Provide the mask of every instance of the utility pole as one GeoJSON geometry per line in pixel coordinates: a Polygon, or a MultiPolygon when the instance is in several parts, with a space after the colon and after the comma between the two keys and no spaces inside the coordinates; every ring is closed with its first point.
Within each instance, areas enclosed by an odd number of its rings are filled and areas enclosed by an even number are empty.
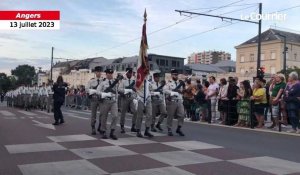
{"type": "Polygon", "coordinates": [[[286,36],[279,33],[278,33],[275,35],[282,37],[284,40],[284,47],[283,52],[284,56],[283,54],[284,57],[283,62],[283,71],[286,78],[286,66],[287,68],[286,63],[287,59],[286,58],[288,49],[286,45],[287,45],[286,38],[286,36]]]}
{"type": "Polygon", "coordinates": [[[261,20],[262,16],[262,3],[259,3],[259,13],[261,18],[259,19],[258,26],[258,42],[257,57],[257,77],[259,74],[259,70],[261,66],[261,28],[262,18],[261,20]]]}
{"type": "Polygon", "coordinates": [[[52,82],[53,72],[53,57],[54,47],[52,47],[51,58],[51,66],[50,75],[50,79],[52,82]]]}
{"type": "MultiPolygon", "coordinates": [[[[233,21],[237,21],[251,23],[258,24],[258,41],[257,39],[258,44],[257,55],[257,75],[259,74],[259,70],[261,63],[260,65],[261,59],[261,27],[262,19],[260,18],[258,22],[254,21],[241,19],[228,17],[224,16],[216,15],[212,15],[203,13],[199,13],[187,11],[181,10],[175,10],[175,11],[180,13],[180,15],[186,13],[184,14],[197,15],[212,17],[219,18],[223,20],[226,19],[233,21]]],[[[262,16],[262,3],[259,3],[259,12],[261,18],[262,16]]]]}

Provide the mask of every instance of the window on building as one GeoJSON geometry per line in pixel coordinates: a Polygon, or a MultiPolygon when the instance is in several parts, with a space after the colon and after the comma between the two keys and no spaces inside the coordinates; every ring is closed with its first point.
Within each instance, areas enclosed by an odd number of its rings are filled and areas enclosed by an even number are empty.
{"type": "Polygon", "coordinates": [[[245,69],[243,68],[241,68],[240,71],[241,74],[244,74],[245,73],[245,69]]]}
{"type": "Polygon", "coordinates": [[[276,72],[276,68],[273,66],[270,67],[270,72],[271,74],[275,74],[276,72]]]}
{"type": "Polygon", "coordinates": [[[297,53],[295,53],[294,56],[294,60],[297,60],[297,53]]]}
{"type": "Polygon", "coordinates": [[[252,73],[254,72],[254,68],[252,67],[250,67],[249,72],[252,73]]]}
{"type": "Polygon", "coordinates": [[[154,65],[150,64],[150,70],[153,70],[153,66],[154,65]]]}
{"type": "Polygon", "coordinates": [[[250,54],[250,61],[255,61],[254,58],[254,54],[250,54]]]}
{"type": "Polygon", "coordinates": [[[134,67],[137,67],[137,64],[135,62],[134,67]]]}
{"type": "Polygon", "coordinates": [[[122,65],[122,71],[126,70],[125,69],[125,65],[122,65]]]}
{"type": "Polygon", "coordinates": [[[165,60],[161,59],[160,62],[160,66],[165,66],[165,60]]]}
{"type": "Polygon", "coordinates": [[[177,61],[177,67],[180,67],[180,63],[181,62],[177,61]]]}
{"type": "Polygon", "coordinates": [[[240,58],[240,62],[245,62],[245,59],[243,55],[241,55],[240,58]]]}
{"type": "Polygon", "coordinates": [[[168,66],[168,60],[166,60],[166,66],[168,66]]]}
{"type": "Polygon", "coordinates": [[[271,51],[271,59],[274,60],[276,59],[276,52],[275,51],[271,51]]]}
{"type": "Polygon", "coordinates": [[[159,63],[159,59],[156,60],[157,65],[161,65],[159,63]]]}
{"type": "Polygon", "coordinates": [[[172,61],[172,67],[176,67],[176,61],[172,61]]]}
{"type": "Polygon", "coordinates": [[[265,54],[263,53],[261,53],[261,60],[265,60],[265,54]]]}

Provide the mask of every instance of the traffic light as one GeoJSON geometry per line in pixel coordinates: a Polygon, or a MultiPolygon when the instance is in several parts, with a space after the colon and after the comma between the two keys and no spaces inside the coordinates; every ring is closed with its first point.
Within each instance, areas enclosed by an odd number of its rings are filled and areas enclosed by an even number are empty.
{"type": "Polygon", "coordinates": [[[257,77],[262,78],[264,78],[265,68],[266,67],[260,67],[257,72],[257,77]]]}

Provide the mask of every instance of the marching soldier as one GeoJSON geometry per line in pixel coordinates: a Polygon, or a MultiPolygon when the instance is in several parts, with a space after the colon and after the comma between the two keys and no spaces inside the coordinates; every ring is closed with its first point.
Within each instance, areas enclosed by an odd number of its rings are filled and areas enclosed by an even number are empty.
{"type": "Polygon", "coordinates": [[[150,128],[152,115],[152,110],[151,97],[149,93],[144,93],[145,89],[143,88],[148,88],[149,82],[150,81],[146,81],[146,86],[143,84],[140,89],[138,89],[136,90],[137,94],[137,98],[138,102],[137,107],[137,118],[136,125],[137,137],[143,137],[143,135],[141,133],[141,129],[143,118],[144,112],[146,116],[145,122],[145,124],[146,130],[145,128],[144,136],[146,136],[150,138],[154,136],[149,131],[150,128]],[[144,95],[146,95],[145,100],[145,104],[144,101],[144,95]]]}
{"type": "MultiPolygon", "coordinates": [[[[92,135],[94,135],[96,134],[96,130],[95,128],[97,112],[98,108],[100,108],[100,100],[96,92],[97,92],[97,88],[100,84],[102,82],[101,75],[102,67],[98,66],[96,66],[94,70],[96,77],[97,78],[92,78],[88,83],[87,87],[89,95],[89,98],[91,102],[91,119],[92,135]]],[[[100,132],[101,121],[100,114],[99,116],[99,120],[98,131],[100,132]]]]}
{"type": "Polygon", "coordinates": [[[47,94],[47,89],[45,83],[43,83],[42,88],[41,86],[39,90],[40,104],[41,110],[46,110],[46,104],[48,93],[47,94]]]}
{"type": "Polygon", "coordinates": [[[39,92],[39,88],[36,83],[35,85],[34,83],[34,86],[32,88],[33,93],[32,98],[32,104],[33,108],[37,109],[35,108],[37,108],[39,104],[38,105],[39,98],[39,94],[38,96],[39,92]]]}
{"type": "Polygon", "coordinates": [[[163,131],[164,130],[160,126],[164,119],[167,115],[166,107],[165,98],[163,91],[163,89],[165,85],[165,81],[159,82],[160,78],[160,73],[153,73],[154,81],[151,82],[149,88],[150,86],[150,92],[152,100],[152,117],[151,130],[152,132],[156,132],[158,131],[154,128],[156,127],[159,131],[163,131]],[[158,113],[160,113],[160,116],[156,125],[155,126],[157,112],[158,113]]]}
{"type": "Polygon", "coordinates": [[[31,104],[31,91],[29,86],[26,86],[25,88],[24,101],[25,103],[24,104],[26,112],[28,110],[30,110],[31,104]]]}
{"type": "Polygon", "coordinates": [[[184,136],[184,134],[181,130],[184,120],[184,109],[182,95],[183,87],[185,83],[183,81],[179,82],[178,79],[178,72],[176,69],[172,69],[171,72],[172,80],[166,84],[165,93],[166,91],[167,97],[166,105],[167,107],[167,116],[168,114],[167,120],[168,134],[169,136],[173,136],[172,129],[172,125],[174,116],[177,115],[178,123],[176,131],[176,133],[180,135],[180,136],[184,136]]]}
{"type": "Polygon", "coordinates": [[[101,123],[100,132],[102,135],[102,139],[107,139],[106,131],[107,119],[109,111],[111,114],[111,118],[110,133],[109,137],[114,140],[118,140],[114,132],[116,128],[118,118],[117,115],[118,110],[117,103],[117,87],[118,81],[122,79],[119,75],[114,81],[113,78],[113,70],[111,69],[107,69],[105,70],[106,74],[106,79],[101,82],[97,89],[97,93],[101,96],[101,104],[100,113],[101,123]]]}
{"type": "Polygon", "coordinates": [[[49,114],[52,110],[53,112],[53,95],[54,93],[52,88],[53,82],[52,80],[49,80],[48,86],[46,87],[47,89],[47,95],[48,93],[47,98],[47,111],[49,114]]]}
{"type": "Polygon", "coordinates": [[[26,97],[25,93],[26,94],[25,90],[25,86],[23,85],[21,85],[18,89],[17,99],[16,102],[16,106],[19,107],[24,108],[25,106],[25,95],[26,97]]]}
{"type": "Polygon", "coordinates": [[[124,79],[122,80],[118,89],[119,89],[120,98],[121,102],[121,117],[120,119],[121,133],[125,133],[125,127],[124,129],[125,121],[125,116],[128,109],[129,108],[131,109],[129,110],[133,113],[132,122],[131,132],[136,132],[135,126],[136,126],[137,111],[135,106],[134,101],[136,97],[134,86],[135,86],[135,80],[133,80],[132,75],[133,71],[132,68],[126,68],[126,79],[124,79]]]}

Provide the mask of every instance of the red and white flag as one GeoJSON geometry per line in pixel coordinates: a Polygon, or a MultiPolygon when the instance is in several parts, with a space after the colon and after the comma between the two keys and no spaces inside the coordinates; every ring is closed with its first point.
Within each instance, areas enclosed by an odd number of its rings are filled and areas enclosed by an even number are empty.
{"type": "Polygon", "coordinates": [[[146,32],[146,28],[147,14],[145,9],[144,16],[144,22],[142,31],[142,35],[140,47],[139,57],[137,67],[137,78],[135,86],[136,86],[136,89],[140,89],[141,88],[143,84],[145,79],[149,73],[149,66],[147,50],[148,48],[147,37],[146,32]]]}

